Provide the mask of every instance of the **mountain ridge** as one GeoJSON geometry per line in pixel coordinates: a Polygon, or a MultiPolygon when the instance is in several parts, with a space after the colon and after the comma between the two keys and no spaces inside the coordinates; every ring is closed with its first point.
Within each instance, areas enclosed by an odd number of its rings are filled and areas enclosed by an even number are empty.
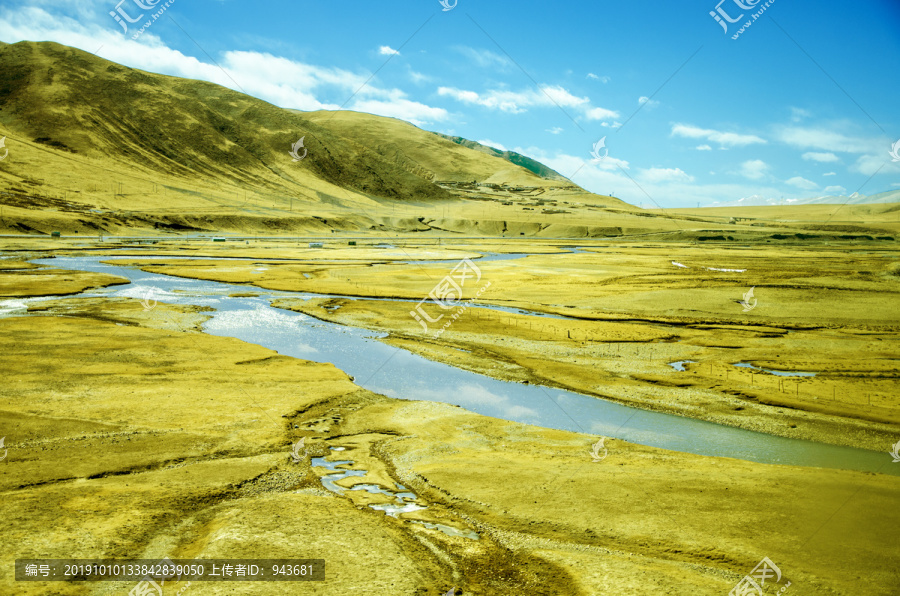
{"type": "Polygon", "coordinates": [[[545,167],[528,161],[529,169],[496,155],[457,144],[401,120],[348,111],[306,112],[280,108],[264,101],[210,82],[151,73],[117,64],[80,50],[52,42],[22,42],[0,45],[0,134],[8,134],[15,157],[0,169],[0,186],[19,187],[38,179],[45,188],[57,188],[82,199],[92,197],[98,207],[138,209],[125,198],[142,195],[144,188],[202,186],[195,194],[219,206],[235,202],[227,197],[262,196],[278,211],[296,198],[310,207],[317,203],[379,206],[384,200],[406,202],[447,202],[472,197],[445,182],[482,181],[500,188],[522,186],[562,190],[630,210],[626,202],[591,194],[569,181],[549,180],[532,172],[545,167]],[[98,190],[100,184],[75,183],[75,171],[82,177],[108,178],[111,171],[128,190],[98,190]],[[307,152],[299,163],[288,154],[292,145],[302,138],[307,152]],[[42,147],[70,160],[46,159],[35,151],[42,147]],[[220,190],[223,196],[209,200],[210,188],[220,190]],[[65,168],[40,166],[45,162],[66,163],[65,168]],[[20,169],[22,162],[36,167],[20,169]]]}

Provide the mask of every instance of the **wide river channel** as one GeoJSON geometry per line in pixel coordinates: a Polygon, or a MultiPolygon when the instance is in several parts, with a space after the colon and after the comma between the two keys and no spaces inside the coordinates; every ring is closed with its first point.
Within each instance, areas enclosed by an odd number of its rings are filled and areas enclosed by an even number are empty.
{"type": "MultiPolygon", "coordinates": [[[[430,360],[378,341],[384,334],[326,322],[302,314],[270,307],[273,298],[306,299],[323,296],[318,294],[266,290],[254,287],[174,277],[100,263],[110,256],[39,258],[32,262],[68,269],[108,273],[129,279],[131,283],[83,293],[79,296],[129,297],[140,300],[150,296],[162,303],[208,306],[216,309],[203,327],[206,333],[237,338],[275,350],[280,354],[323,363],[331,363],[354,377],[356,384],[374,392],[400,399],[437,401],[457,405],[483,415],[545,427],[609,437],[670,450],[775,464],[839,468],[900,475],[900,465],[892,467],[890,454],[785,438],[668,414],[647,411],[559,389],[501,381],[430,360]],[[258,297],[229,297],[233,292],[258,292],[258,297]]],[[[6,316],[24,314],[27,304],[47,298],[0,301],[0,312],[6,316]]],[[[152,257],[156,262],[172,257],[152,257]]],[[[671,375],[684,374],[673,369],[671,375]]]]}

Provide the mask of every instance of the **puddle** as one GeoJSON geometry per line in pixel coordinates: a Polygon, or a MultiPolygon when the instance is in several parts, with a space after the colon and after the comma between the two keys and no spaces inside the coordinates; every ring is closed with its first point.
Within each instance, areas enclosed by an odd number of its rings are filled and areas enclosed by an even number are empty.
{"type": "Polygon", "coordinates": [[[683,364],[692,363],[696,363],[696,361],[688,360],[681,360],[683,361],[678,361],[667,364],[677,371],[685,371],[686,369],[683,364]]]}
{"type": "Polygon", "coordinates": [[[777,376],[790,377],[815,377],[817,373],[805,372],[781,371],[757,367],[751,364],[742,362],[733,364],[733,366],[763,371],[777,376]]]}
{"type": "Polygon", "coordinates": [[[322,476],[320,480],[325,488],[338,494],[342,494],[346,489],[337,485],[336,482],[347,477],[360,476],[364,476],[367,472],[362,470],[337,469],[338,466],[352,464],[353,462],[349,460],[341,460],[331,462],[322,457],[310,459],[312,467],[321,467],[333,471],[334,473],[322,476]]]}
{"type": "MultiPolygon", "coordinates": [[[[360,483],[346,489],[337,485],[336,482],[344,478],[365,476],[368,471],[362,470],[339,469],[338,466],[353,465],[354,461],[348,460],[329,461],[322,457],[315,457],[311,459],[311,467],[324,468],[333,472],[322,476],[320,480],[325,488],[338,494],[342,494],[346,491],[364,491],[374,494],[385,495],[394,499],[395,503],[380,503],[367,505],[372,509],[382,511],[387,515],[399,519],[400,514],[427,509],[427,507],[416,503],[417,496],[401,484],[397,483],[398,491],[392,491],[376,484],[360,483]]],[[[462,530],[441,524],[436,524],[413,520],[403,520],[422,524],[429,528],[438,530],[448,535],[479,540],[478,534],[470,530],[462,530]]],[[[344,451],[344,447],[332,447],[331,451],[344,451]]]]}

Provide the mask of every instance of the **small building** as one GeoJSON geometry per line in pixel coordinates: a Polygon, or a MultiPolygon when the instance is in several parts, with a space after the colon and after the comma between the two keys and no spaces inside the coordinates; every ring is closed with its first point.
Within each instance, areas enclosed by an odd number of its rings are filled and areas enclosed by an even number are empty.
{"type": "Polygon", "coordinates": [[[356,246],[356,241],[349,241],[348,244],[350,246],[356,246]]]}
{"type": "Polygon", "coordinates": [[[59,238],[61,235],[62,234],[58,231],[55,231],[51,232],[51,237],[55,238],[59,238]]]}
{"type": "Polygon", "coordinates": [[[309,244],[309,248],[323,248],[323,243],[319,242],[310,242],[309,244]]]}
{"type": "Polygon", "coordinates": [[[224,242],[227,240],[223,237],[213,237],[212,240],[214,242],[224,242]]]}

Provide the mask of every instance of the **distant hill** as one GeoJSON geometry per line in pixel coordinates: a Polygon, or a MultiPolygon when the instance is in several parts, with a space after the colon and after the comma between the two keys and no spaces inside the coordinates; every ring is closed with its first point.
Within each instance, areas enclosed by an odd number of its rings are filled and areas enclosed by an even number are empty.
{"type": "Polygon", "coordinates": [[[859,193],[855,193],[849,196],[833,195],[796,199],[788,199],[784,200],[764,197],[756,195],[729,202],[719,202],[711,203],[708,207],[768,206],[787,205],[828,204],[871,204],[900,202],[900,190],[893,190],[867,196],[859,193]]]}

